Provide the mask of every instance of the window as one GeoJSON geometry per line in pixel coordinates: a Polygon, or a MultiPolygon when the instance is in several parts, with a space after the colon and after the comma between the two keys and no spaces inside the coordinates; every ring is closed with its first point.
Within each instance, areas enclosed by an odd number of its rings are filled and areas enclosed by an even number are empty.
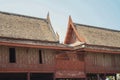
{"type": "Polygon", "coordinates": [[[15,63],[16,61],[16,53],[15,48],[9,48],[9,62],[11,63],[15,63]]]}
{"type": "Polygon", "coordinates": [[[42,64],[42,52],[43,51],[39,50],[39,63],[42,64]]]}

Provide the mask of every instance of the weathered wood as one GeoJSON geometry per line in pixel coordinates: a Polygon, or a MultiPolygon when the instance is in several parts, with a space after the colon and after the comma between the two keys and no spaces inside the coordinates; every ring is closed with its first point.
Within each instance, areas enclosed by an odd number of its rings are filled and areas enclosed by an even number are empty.
{"type": "Polygon", "coordinates": [[[67,53],[69,54],[65,53],[61,54],[63,53],[57,55],[56,63],[57,61],[56,66],[56,72],[55,76],[58,78],[69,78],[67,77],[72,78],[85,78],[86,76],[85,77],[85,73],[84,69],[85,71],[84,64],[85,66],[84,61],[84,56],[85,55],[81,54],[67,53]]]}
{"type": "Polygon", "coordinates": [[[27,80],[30,80],[30,73],[28,71],[27,76],[27,80]]]}
{"type": "Polygon", "coordinates": [[[8,70],[8,72],[13,71],[11,70],[16,71],[21,71],[19,70],[24,71],[31,71],[29,70],[34,71],[38,71],[36,70],[41,71],[49,71],[47,72],[52,71],[56,70],[55,69],[54,67],[55,63],[55,58],[54,60],[55,55],[55,51],[45,49],[41,49],[42,50],[42,54],[43,64],[40,64],[39,61],[39,51],[40,49],[30,48],[26,48],[14,47],[16,51],[16,63],[9,63],[9,48],[11,47],[4,46],[0,46],[0,72],[3,72],[8,70]]]}
{"type": "Polygon", "coordinates": [[[97,53],[92,53],[88,52],[90,53],[86,53],[85,60],[86,67],[86,71],[90,73],[92,72],[93,73],[115,73],[113,72],[117,73],[120,72],[120,67],[119,69],[120,65],[120,62],[119,64],[120,59],[120,55],[116,54],[111,54],[97,53]]]}

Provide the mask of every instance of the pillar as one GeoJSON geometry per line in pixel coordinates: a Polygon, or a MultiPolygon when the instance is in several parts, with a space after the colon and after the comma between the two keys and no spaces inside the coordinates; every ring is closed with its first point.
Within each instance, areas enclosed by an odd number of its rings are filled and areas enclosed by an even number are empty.
{"type": "Polygon", "coordinates": [[[30,72],[28,72],[27,75],[27,80],[30,80],[30,72]]]}
{"type": "Polygon", "coordinates": [[[97,80],[100,80],[100,77],[98,73],[97,76],[97,80]]]}
{"type": "Polygon", "coordinates": [[[104,75],[103,80],[106,80],[106,74],[104,72],[104,75]]]}
{"type": "Polygon", "coordinates": [[[115,73],[114,78],[115,76],[115,80],[117,80],[117,75],[115,73]]]}

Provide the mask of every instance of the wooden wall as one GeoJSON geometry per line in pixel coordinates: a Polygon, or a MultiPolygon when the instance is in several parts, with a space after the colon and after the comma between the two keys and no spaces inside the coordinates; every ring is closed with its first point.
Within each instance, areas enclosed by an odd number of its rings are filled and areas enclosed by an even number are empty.
{"type": "Polygon", "coordinates": [[[56,63],[57,65],[56,64],[57,68],[56,66],[57,70],[74,70],[78,71],[76,70],[84,71],[84,63],[83,59],[81,59],[80,55],[76,54],[72,53],[74,54],[69,53],[71,54],[60,54],[58,57],[56,61],[58,62],[56,63]]]}
{"type": "Polygon", "coordinates": [[[16,51],[16,63],[10,63],[9,60],[9,48],[11,47],[4,46],[0,46],[0,71],[4,71],[5,70],[6,72],[7,67],[9,72],[9,70],[11,71],[15,69],[15,70],[16,71],[54,71],[54,67],[55,61],[54,59],[55,55],[55,51],[51,50],[48,50],[42,49],[41,48],[42,52],[42,59],[43,63],[41,65],[39,62],[39,51],[40,49],[30,48],[27,48],[15,47],[16,51]],[[18,67],[18,70],[16,70],[17,69],[18,67]]]}
{"type": "Polygon", "coordinates": [[[119,63],[120,59],[120,55],[118,54],[112,54],[98,53],[92,53],[88,52],[90,53],[86,53],[85,58],[86,72],[89,73],[116,73],[120,72],[120,61],[119,63]]]}
{"type": "Polygon", "coordinates": [[[83,54],[79,55],[81,54],[70,53],[72,52],[69,53],[62,53],[57,55],[56,64],[56,77],[59,78],[74,78],[72,77],[79,78],[84,78],[85,77],[84,68],[84,59],[83,61],[84,57],[80,57],[84,55],[83,54]]]}

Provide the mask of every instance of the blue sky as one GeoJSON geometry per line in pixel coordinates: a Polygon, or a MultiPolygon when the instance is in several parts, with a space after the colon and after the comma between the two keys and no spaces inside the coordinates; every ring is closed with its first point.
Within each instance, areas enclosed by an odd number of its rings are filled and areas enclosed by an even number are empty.
{"type": "Polygon", "coordinates": [[[63,42],[66,32],[68,22],[68,18],[70,14],[71,15],[74,22],[82,24],[90,25],[107,28],[118,30],[120,30],[120,0],[0,0],[0,11],[10,12],[15,13],[32,16],[43,18],[46,18],[47,13],[49,12],[53,28],[54,28],[55,32],[58,32],[60,34],[60,38],[61,42],[63,42]]]}

